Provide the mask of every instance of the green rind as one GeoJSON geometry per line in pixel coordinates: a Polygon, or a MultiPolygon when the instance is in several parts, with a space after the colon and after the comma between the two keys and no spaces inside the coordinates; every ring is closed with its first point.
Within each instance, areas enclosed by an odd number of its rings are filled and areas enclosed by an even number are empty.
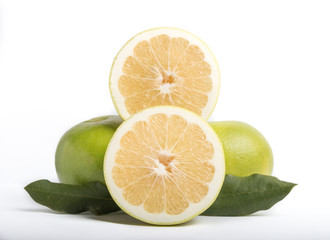
{"type": "Polygon", "coordinates": [[[226,174],[238,176],[248,176],[254,174],[258,174],[271,175],[273,168],[273,155],[271,147],[266,139],[257,129],[246,123],[238,121],[221,121],[217,122],[209,122],[209,124],[214,130],[220,139],[224,148],[226,163],[226,174]]]}
{"type": "Polygon", "coordinates": [[[101,117],[91,119],[78,124],[70,129],[63,135],[58,144],[55,155],[55,165],[57,174],[60,182],[70,184],[81,184],[90,181],[99,181],[104,183],[103,170],[103,163],[105,150],[110,140],[117,128],[122,123],[122,119],[118,116],[103,116],[101,117]]]}

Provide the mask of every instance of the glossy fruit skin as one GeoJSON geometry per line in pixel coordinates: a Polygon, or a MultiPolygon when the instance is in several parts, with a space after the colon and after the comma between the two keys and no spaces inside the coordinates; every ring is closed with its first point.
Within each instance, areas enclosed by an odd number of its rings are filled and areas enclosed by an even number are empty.
{"type": "Polygon", "coordinates": [[[226,166],[226,174],[238,176],[248,176],[255,173],[267,175],[271,175],[273,168],[273,154],[270,145],[262,134],[256,129],[250,125],[243,122],[235,121],[220,121],[218,122],[209,122],[209,123],[219,137],[222,143],[224,149],[226,166]]]}
{"type": "Polygon", "coordinates": [[[55,156],[55,161],[56,171],[60,182],[70,184],[79,184],[91,181],[99,181],[105,184],[103,173],[103,164],[105,151],[109,142],[117,128],[122,123],[122,119],[118,116],[101,116],[78,124],[70,129],[63,135],[58,144],[55,156]]]}

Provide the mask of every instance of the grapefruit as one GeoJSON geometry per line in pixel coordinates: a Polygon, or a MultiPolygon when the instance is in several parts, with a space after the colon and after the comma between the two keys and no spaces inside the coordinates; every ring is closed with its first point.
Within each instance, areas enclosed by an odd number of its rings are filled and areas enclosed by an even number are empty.
{"type": "Polygon", "coordinates": [[[104,155],[109,142],[117,128],[122,123],[122,119],[118,116],[103,116],[88,120],[78,124],[67,131],[60,140],[56,149],[55,160],[56,171],[60,182],[70,184],[81,184],[90,181],[99,181],[104,183],[103,168],[104,155]]]}
{"type": "Polygon", "coordinates": [[[267,175],[271,175],[273,167],[273,154],[270,146],[266,139],[257,129],[246,123],[238,121],[221,121],[219,122],[209,122],[209,123],[221,140],[224,149],[226,164],[226,174],[238,176],[248,176],[255,173],[267,175]]]}
{"type": "Polygon", "coordinates": [[[210,126],[199,116],[187,110],[181,108],[168,106],[159,106],[146,109],[133,115],[118,128],[108,145],[104,160],[104,171],[105,181],[112,197],[121,209],[130,215],[145,222],[160,225],[172,225],[188,221],[207,209],[214,201],[218,195],[224,180],[225,172],[225,163],[223,149],[218,137],[210,126]]]}
{"type": "Polygon", "coordinates": [[[115,58],[111,69],[110,78],[110,90],[112,98],[118,113],[124,119],[146,108],[159,105],[171,105],[185,108],[192,111],[206,119],[210,116],[216,104],[219,92],[220,80],[220,76],[218,66],[214,56],[204,42],[192,34],[182,30],[174,28],[154,28],[138,34],[132,38],[124,45],[115,58]]]}

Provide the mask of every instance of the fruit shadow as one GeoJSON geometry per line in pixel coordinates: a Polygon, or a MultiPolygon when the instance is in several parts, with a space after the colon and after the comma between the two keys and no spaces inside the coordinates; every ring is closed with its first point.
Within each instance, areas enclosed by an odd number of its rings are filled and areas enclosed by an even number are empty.
{"type": "MultiPolygon", "coordinates": [[[[197,224],[203,219],[212,218],[216,218],[220,221],[224,222],[228,222],[235,221],[236,218],[243,218],[264,217],[272,216],[266,212],[259,212],[252,214],[244,216],[210,216],[202,215],[187,222],[181,224],[169,226],[152,225],[152,224],[145,223],[139,220],[134,218],[122,211],[116,212],[104,215],[93,215],[90,213],[84,212],[86,213],[74,214],[88,219],[118,224],[146,227],[184,227],[191,226],[197,224]]],[[[29,209],[25,208],[23,209],[17,209],[17,210],[29,212],[43,213],[61,215],[68,215],[65,213],[57,212],[50,209],[45,209],[39,208],[29,209]]]]}
{"type": "MultiPolygon", "coordinates": [[[[170,227],[168,226],[162,226],[145,223],[139,220],[134,218],[122,211],[117,211],[119,212],[116,212],[104,215],[93,215],[90,213],[86,212],[78,214],[72,214],[74,215],[82,217],[89,219],[118,224],[137,226],[148,227],[170,227]]],[[[50,209],[36,208],[31,209],[29,208],[19,208],[21,209],[16,209],[18,210],[28,212],[43,213],[61,215],[67,215],[67,213],[57,212],[50,209]]],[[[177,225],[173,225],[176,227],[183,227],[193,225],[197,222],[193,219],[185,223],[177,225]]]]}
{"type": "MultiPolygon", "coordinates": [[[[170,227],[168,226],[162,226],[145,223],[139,220],[134,218],[122,211],[118,211],[110,214],[98,216],[94,215],[84,215],[84,217],[100,221],[109,222],[117,224],[131,225],[135,226],[152,227],[170,227]]],[[[195,224],[195,220],[193,219],[185,223],[177,225],[173,225],[176,227],[181,227],[190,226],[195,224]]],[[[172,227],[174,226],[169,226],[172,227]]]]}
{"type": "Polygon", "coordinates": [[[54,211],[50,209],[35,208],[31,209],[33,208],[17,208],[16,210],[28,212],[44,213],[53,214],[63,215],[66,213],[58,212],[54,211]]]}
{"type": "Polygon", "coordinates": [[[242,218],[246,218],[263,217],[267,217],[272,215],[268,214],[270,213],[265,211],[262,211],[258,212],[246,215],[236,216],[219,216],[213,215],[215,216],[209,215],[204,215],[202,214],[198,217],[213,218],[220,218],[224,220],[225,219],[229,219],[242,218]]]}

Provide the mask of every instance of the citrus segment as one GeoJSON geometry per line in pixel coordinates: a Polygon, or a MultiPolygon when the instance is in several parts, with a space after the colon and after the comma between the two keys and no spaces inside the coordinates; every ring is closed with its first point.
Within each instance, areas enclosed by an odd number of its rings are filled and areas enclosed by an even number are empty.
{"type": "Polygon", "coordinates": [[[148,156],[135,152],[130,151],[128,150],[120,149],[116,154],[116,164],[125,166],[140,167],[155,167],[154,161],[148,156]],[[138,159],[140,161],[135,161],[138,159]]]}
{"type": "Polygon", "coordinates": [[[153,213],[160,213],[164,211],[165,203],[165,185],[164,180],[162,176],[157,176],[149,195],[145,201],[144,205],[143,205],[145,210],[148,212],[153,213]]]}
{"type": "Polygon", "coordinates": [[[181,108],[166,106],[160,106],[144,110],[134,115],[123,123],[116,132],[109,145],[105,155],[104,172],[106,183],[113,198],[124,211],[146,222],[157,224],[174,224],[186,221],[199,214],[212,204],[220,191],[225,173],[224,156],[221,143],[216,135],[207,123],[194,113],[181,108]]]}
{"type": "MultiPolygon", "coordinates": [[[[193,150],[194,147],[198,145],[203,144],[204,140],[206,139],[206,137],[202,129],[196,124],[190,124],[186,129],[176,144],[172,147],[172,151],[175,153],[179,153],[184,151],[193,150]]],[[[206,143],[204,143],[204,144],[208,144],[206,143]]]]}
{"type": "Polygon", "coordinates": [[[135,205],[139,205],[143,203],[150,192],[154,182],[156,178],[156,174],[152,172],[152,174],[146,176],[142,178],[130,185],[123,189],[123,195],[124,197],[130,204],[135,205]]]}
{"type": "Polygon", "coordinates": [[[126,149],[135,152],[140,153],[145,155],[154,157],[157,156],[157,152],[155,151],[149,146],[143,143],[138,136],[134,131],[129,131],[122,137],[121,142],[122,147],[123,145],[123,149],[126,149]]]}
{"type": "Polygon", "coordinates": [[[205,196],[208,192],[208,187],[205,183],[197,181],[194,179],[186,177],[182,174],[180,174],[179,173],[178,178],[180,178],[180,181],[178,181],[178,187],[181,189],[186,189],[187,194],[186,195],[189,201],[193,203],[197,203],[201,201],[205,196]]]}
{"type": "Polygon", "coordinates": [[[157,77],[157,72],[145,66],[135,58],[131,56],[126,59],[126,60],[123,67],[123,71],[125,74],[140,78],[149,79],[147,78],[155,79],[153,78],[157,77]]]}
{"type": "Polygon", "coordinates": [[[217,64],[212,54],[205,44],[199,39],[193,35],[182,30],[171,28],[156,28],[140,33],[127,42],[115,58],[111,71],[110,78],[110,88],[112,97],[118,112],[122,118],[126,119],[131,115],[149,107],[160,105],[172,105],[181,107],[192,111],[206,119],[212,112],[217,100],[220,82],[220,77],[217,64]]]}
{"type": "Polygon", "coordinates": [[[119,80],[119,86],[121,94],[126,97],[144,93],[151,91],[158,88],[159,86],[156,82],[148,80],[148,79],[136,77],[137,76],[122,75],[119,80]]]}
{"type": "Polygon", "coordinates": [[[164,34],[160,34],[162,35],[159,35],[150,39],[150,44],[154,53],[154,54],[158,60],[160,65],[159,67],[161,67],[158,69],[168,69],[168,60],[169,44],[171,39],[168,35],[164,34]]]}
{"type": "Polygon", "coordinates": [[[159,151],[161,148],[155,136],[154,135],[150,135],[151,131],[151,128],[149,124],[145,121],[139,121],[134,124],[132,129],[137,136],[139,136],[139,140],[140,138],[142,142],[151,148],[156,151],[159,151]]]}
{"type": "Polygon", "coordinates": [[[150,135],[155,136],[156,140],[162,149],[165,149],[167,132],[167,123],[168,117],[166,114],[158,113],[159,114],[155,114],[149,117],[148,122],[150,123],[149,125],[151,129],[150,135]]]}
{"type": "Polygon", "coordinates": [[[185,195],[182,191],[170,177],[165,177],[165,187],[166,191],[165,196],[167,196],[166,199],[166,207],[165,212],[168,214],[173,215],[177,215],[181,213],[186,210],[189,205],[189,203],[186,196],[185,195]]]}
{"type": "Polygon", "coordinates": [[[186,174],[195,179],[202,182],[209,182],[212,180],[213,176],[215,170],[213,164],[211,164],[207,162],[182,162],[178,160],[177,168],[183,173],[186,174]]]}
{"type": "Polygon", "coordinates": [[[188,122],[183,118],[177,115],[171,115],[169,119],[168,128],[169,129],[171,129],[171,133],[173,134],[168,135],[167,142],[167,147],[168,149],[172,149],[174,145],[178,142],[188,126],[188,122]]]}
{"type": "Polygon", "coordinates": [[[149,42],[147,41],[140,41],[135,47],[133,51],[134,51],[134,56],[140,61],[142,65],[146,66],[159,67],[156,57],[153,52],[153,50],[149,42]]]}
{"type": "Polygon", "coordinates": [[[186,55],[186,51],[189,45],[189,43],[186,39],[182,38],[178,37],[180,38],[173,38],[170,43],[169,52],[169,60],[170,68],[175,69],[173,68],[177,68],[180,63],[184,61],[183,60],[186,55]]]}
{"type": "Polygon", "coordinates": [[[194,151],[193,151],[190,149],[185,150],[180,152],[176,154],[177,158],[180,158],[181,162],[188,161],[186,162],[195,161],[201,162],[199,161],[204,161],[208,160],[212,158],[214,154],[214,148],[212,144],[209,142],[207,141],[202,144],[200,144],[196,146],[193,147],[194,151]]]}

